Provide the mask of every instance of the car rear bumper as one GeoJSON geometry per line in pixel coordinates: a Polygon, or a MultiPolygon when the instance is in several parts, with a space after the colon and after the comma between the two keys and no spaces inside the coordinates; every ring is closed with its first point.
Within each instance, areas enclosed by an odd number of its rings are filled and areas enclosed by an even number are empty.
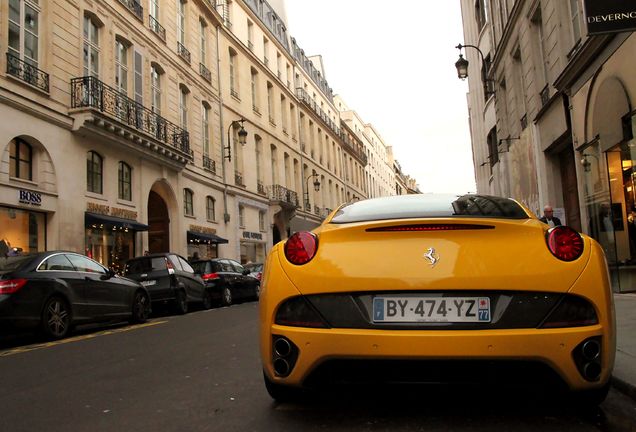
{"type": "Polygon", "coordinates": [[[262,356],[266,373],[273,382],[286,385],[303,386],[308,384],[313,373],[326,364],[335,360],[359,360],[361,364],[376,360],[398,360],[464,362],[499,362],[508,364],[512,361],[525,362],[547,366],[572,390],[580,390],[601,387],[609,380],[614,361],[612,341],[601,325],[572,328],[548,329],[529,329],[470,331],[392,330],[342,329],[315,329],[272,325],[270,331],[274,338],[281,336],[289,340],[297,351],[292,361],[291,373],[286,377],[277,376],[273,366],[276,356],[272,344],[262,344],[262,356]],[[602,369],[598,379],[592,382],[585,379],[576,364],[574,352],[586,339],[600,336],[601,348],[599,363],[602,369]]]}

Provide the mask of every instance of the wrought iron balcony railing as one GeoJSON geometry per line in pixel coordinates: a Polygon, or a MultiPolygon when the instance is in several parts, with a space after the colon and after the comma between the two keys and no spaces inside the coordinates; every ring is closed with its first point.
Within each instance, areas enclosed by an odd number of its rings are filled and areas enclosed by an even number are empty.
{"type": "Polygon", "coordinates": [[[94,77],[87,77],[75,78],[71,79],[71,108],[92,108],[104,113],[133,128],[146,133],[158,140],[187,154],[192,155],[189,144],[189,132],[157,114],[94,77]]]}
{"type": "Polygon", "coordinates": [[[240,97],[238,91],[233,88],[230,91],[232,96],[238,100],[240,101],[240,97]]]}
{"type": "Polygon", "coordinates": [[[260,116],[261,114],[260,110],[257,106],[253,104],[253,112],[260,116]]]}
{"type": "Polygon", "coordinates": [[[269,188],[269,197],[270,201],[281,202],[286,203],[294,207],[298,207],[299,203],[298,196],[296,192],[288,189],[281,185],[270,185],[269,188]]]}
{"type": "Polygon", "coordinates": [[[305,203],[304,208],[306,212],[311,212],[312,208],[312,206],[308,199],[307,201],[306,199],[305,203]]]}
{"type": "Polygon", "coordinates": [[[204,64],[200,63],[200,71],[199,69],[200,74],[206,81],[211,82],[212,77],[211,76],[211,72],[204,64]]]}
{"type": "Polygon", "coordinates": [[[204,154],[203,157],[203,168],[209,171],[210,171],[214,174],[216,174],[216,161],[210,158],[209,156],[204,154]]]}
{"type": "Polygon", "coordinates": [[[216,0],[204,0],[204,2],[208,4],[212,9],[216,9],[217,5],[217,4],[216,0]]]}
{"type": "Polygon", "coordinates": [[[48,93],[49,91],[49,75],[36,67],[7,52],[7,74],[19,79],[35,87],[48,93]]]}
{"type": "Polygon", "coordinates": [[[149,15],[149,28],[156,34],[157,34],[160,39],[165,42],[166,40],[166,31],[164,27],[158,22],[156,18],[151,15],[149,15]]]}
{"type": "Polygon", "coordinates": [[[235,185],[240,186],[245,186],[243,179],[243,176],[241,172],[235,171],[235,185]]]}
{"type": "Polygon", "coordinates": [[[143,22],[143,6],[136,0],[119,0],[119,2],[128,8],[137,18],[143,22]]]}
{"type": "Polygon", "coordinates": [[[302,88],[297,88],[297,98],[301,101],[307,106],[322,120],[324,124],[332,130],[336,135],[340,135],[340,127],[334,123],[334,122],[311,97],[307,91],[302,88]]]}
{"type": "Polygon", "coordinates": [[[263,185],[262,181],[257,181],[257,193],[261,195],[267,195],[267,193],[264,184],[263,185]]]}
{"type": "Polygon", "coordinates": [[[314,214],[320,216],[321,214],[321,208],[319,206],[315,205],[314,206],[314,214]]]}
{"type": "Polygon", "coordinates": [[[191,62],[191,55],[189,51],[182,43],[178,42],[177,43],[177,52],[180,57],[189,63],[191,62]]]}

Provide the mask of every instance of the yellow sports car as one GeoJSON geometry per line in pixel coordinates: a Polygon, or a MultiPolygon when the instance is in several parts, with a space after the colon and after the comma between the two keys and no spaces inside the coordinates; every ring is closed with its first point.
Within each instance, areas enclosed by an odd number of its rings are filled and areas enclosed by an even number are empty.
{"type": "Polygon", "coordinates": [[[339,207],[314,232],[298,232],[272,248],[266,260],[260,303],[260,347],[266,387],[273,399],[282,400],[294,397],[300,390],[347,384],[428,383],[467,383],[491,387],[497,385],[554,384],[570,391],[581,403],[600,404],[607,394],[615,353],[615,327],[612,295],[604,253],[596,241],[564,225],[551,228],[514,200],[482,195],[408,195],[364,200],[339,207]]]}

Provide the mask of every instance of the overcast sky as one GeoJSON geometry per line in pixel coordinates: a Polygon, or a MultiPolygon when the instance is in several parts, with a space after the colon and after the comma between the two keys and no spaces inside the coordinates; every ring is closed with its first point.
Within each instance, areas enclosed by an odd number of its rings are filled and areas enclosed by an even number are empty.
{"type": "Polygon", "coordinates": [[[373,124],[388,145],[393,146],[395,156],[405,173],[416,179],[422,192],[454,192],[463,193],[476,190],[474,176],[466,100],[467,84],[458,79],[454,65],[459,53],[454,47],[463,40],[460,6],[458,0],[317,0],[286,0],[289,33],[293,36],[307,55],[322,55],[327,81],[337,94],[368,123],[373,124]]]}

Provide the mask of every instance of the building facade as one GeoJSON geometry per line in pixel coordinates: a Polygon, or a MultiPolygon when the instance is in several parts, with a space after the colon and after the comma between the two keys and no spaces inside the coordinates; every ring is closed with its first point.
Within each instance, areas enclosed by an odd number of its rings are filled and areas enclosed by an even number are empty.
{"type": "Polygon", "coordinates": [[[297,230],[316,227],[331,210],[352,199],[368,197],[362,173],[368,162],[361,145],[347,135],[324,75],[287,33],[284,19],[266,1],[160,0],[46,0],[9,0],[0,4],[0,43],[6,47],[6,55],[0,59],[0,219],[0,254],[60,249],[82,252],[119,271],[126,259],[148,252],[173,251],[185,256],[222,257],[261,262],[272,245],[297,230]]]}
{"type": "Polygon", "coordinates": [[[565,223],[592,236],[604,247],[616,291],[636,291],[636,230],[633,223],[636,212],[630,147],[633,143],[635,82],[632,72],[635,41],[633,33],[628,31],[604,34],[588,34],[583,0],[556,1],[544,0],[461,0],[465,40],[463,44],[477,46],[481,52],[470,47],[464,48],[463,53],[469,60],[469,92],[468,99],[472,142],[478,192],[510,196],[523,202],[539,216],[544,205],[550,204],[565,223]]]}

